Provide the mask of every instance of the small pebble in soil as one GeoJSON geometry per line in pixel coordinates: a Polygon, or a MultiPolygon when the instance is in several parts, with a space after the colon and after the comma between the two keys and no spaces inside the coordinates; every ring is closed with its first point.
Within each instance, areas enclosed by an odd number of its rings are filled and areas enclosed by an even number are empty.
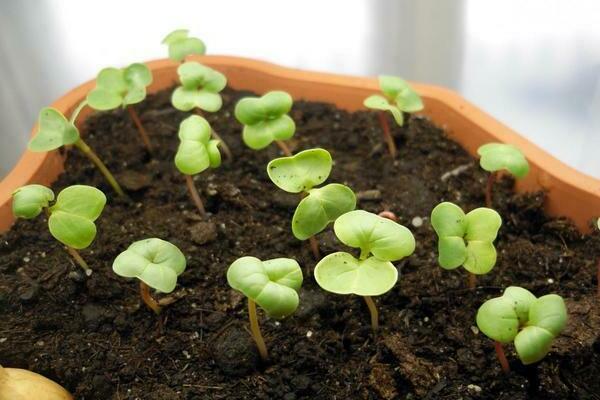
{"type": "Polygon", "coordinates": [[[34,301],[37,299],[39,292],[39,285],[35,282],[30,282],[30,283],[20,287],[18,290],[20,300],[25,303],[34,301]]]}
{"type": "Polygon", "coordinates": [[[548,278],[547,281],[549,284],[553,284],[554,283],[554,279],[550,278],[548,278]]]}
{"type": "Polygon", "coordinates": [[[477,335],[479,334],[479,330],[478,327],[474,326],[472,326],[470,327],[472,332],[473,332],[473,334],[477,335]]]}
{"type": "Polygon", "coordinates": [[[189,231],[191,240],[196,244],[201,245],[214,241],[217,237],[217,231],[216,226],[213,222],[204,221],[203,222],[199,222],[191,226],[188,230],[189,231]]]}
{"type": "Polygon", "coordinates": [[[27,263],[30,261],[30,258],[28,257],[24,257],[23,260],[26,264],[27,263]]]}
{"type": "Polygon", "coordinates": [[[306,336],[307,338],[311,338],[313,336],[313,332],[309,330],[308,332],[307,330],[306,336]]]}
{"type": "Polygon", "coordinates": [[[417,228],[422,226],[423,224],[423,218],[417,216],[413,218],[411,222],[413,226],[417,228]]]}
{"type": "Polygon", "coordinates": [[[214,344],[213,355],[216,363],[224,374],[232,376],[241,376],[249,374],[256,369],[258,362],[258,354],[256,348],[249,334],[241,327],[232,326],[219,335],[214,344]]]}
{"type": "Polygon", "coordinates": [[[131,170],[126,170],[119,174],[117,178],[120,184],[128,191],[134,192],[149,187],[152,183],[152,177],[146,174],[131,170]]]}
{"type": "Polygon", "coordinates": [[[470,384],[467,386],[468,390],[473,392],[478,393],[482,392],[482,388],[480,386],[472,384],[470,384]]]}
{"type": "Polygon", "coordinates": [[[356,193],[356,197],[358,201],[371,201],[380,200],[382,196],[381,191],[376,189],[374,189],[370,190],[360,191],[356,193]]]}

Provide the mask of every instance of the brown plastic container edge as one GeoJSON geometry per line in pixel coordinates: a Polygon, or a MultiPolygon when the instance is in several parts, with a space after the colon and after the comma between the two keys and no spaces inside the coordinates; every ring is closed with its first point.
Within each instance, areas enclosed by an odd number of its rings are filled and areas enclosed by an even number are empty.
{"type": "MultiPolygon", "coordinates": [[[[423,98],[425,105],[423,113],[447,131],[448,135],[459,143],[471,154],[475,156],[478,146],[490,142],[501,142],[514,144],[524,152],[531,165],[531,170],[528,176],[516,184],[517,191],[547,190],[545,209],[550,215],[570,217],[582,232],[589,232],[592,218],[600,217],[600,180],[588,176],[566,165],[482,111],[454,92],[443,88],[422,84],[413,85],[423,98]]],[[[342,109],[355,110],[363,108],[362,102],[365,97],[378,91],[378,83],[376,79],[297,70],[249,59],[225,56],[191,57],[222,72],[227,76],[229,86],[261,93],[277,89],[288,91],[294,98],[334,103],[342,109]]],[[[11,209],[11,195],[18,187],[31,183],[50,185],[63,170],[63,158],[58,150],[48,153],[34,153],[26,151],[13,169],[0,183],[0,232],[7,231],[14,221],[11,209]]],[[[178,64],[168,60],[159,60],[146,63],[153,72],[154,81],[148,92],[155,92],[175,84],[177,80],[176,68],[178,64]]],[[[94,86],[94,81],[89,81],[69,92],[51,105],[67,115],[77,106],[94,86]]],[[[86,108],[80,118],[85,118],[91,111],[86,108]]]]}

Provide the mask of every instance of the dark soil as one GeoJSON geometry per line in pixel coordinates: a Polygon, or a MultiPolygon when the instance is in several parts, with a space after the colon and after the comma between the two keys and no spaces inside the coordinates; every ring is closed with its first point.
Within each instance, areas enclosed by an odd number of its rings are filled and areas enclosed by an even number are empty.
{"type": "MultiPolygon", "coordinates": [[[[374,212],[391,209],[416,236],[417,252],[398,264],[401,279],[392,291],[376,299],[381,313],[381,331],[375,338],[371,335],[367,308],[361,298],[324,293],[309,276],[305,278],[299,311],[281,323],[260,317],[271,358],[269,365],[261,365],[247,328],[246,299],[226,286],[226,269],[238,256],[251,255],[264,259],[293,256],[307,269],[315,266],[308,244],[294,239],[289,225],[298,197],[282,193],[267,179],[266,162],[279,155],[275,144],[262,151],[251,151],[241,142],[241,128],[232,115],[233,104],[243,94],[230,91],[224,94],[225,108],[207,118],[230,145],[236,160],[197,176],[196,183],[212,213],[209,223],[200,219],[188,195],[184,180],[174,167],[178,125],[187,114],[172,109],[168,92],[158,93],[136,107],[157,150],[153,159],[147,155],[128,115],[122,110],[94,115],[83,128],[87,140],[127,189],[133,201],[117,200],[100,175],[77,151],[70,151],[65,173],[54,186],[57,190],[74,183],[96,185],[108,194],[109,202],[98,222],[98,236],[92,246],[81,253],[95,271],[88,279],[47,231],[45,217],[18,222],[10,232],[0,236],[0,364],[31,369],[60,382],[79,399],[289,399],[598,399],[600,395],[600,325],[595,287],[595,262],[600,253],[600,235],[581,236],[567,220],[550,218],[542,212],[544,194],[515,195],[507,178],[495,187],[495,206],[505,220],[497,241],[498,263],[491,273],[479,278],[477,291],[466,290],[466,270],[444,271],[437,266],[436,239],[427,217],[439,201],[450,200],[469,210],[482,205],[486,175],[475,160],[427,119],[413,117],[402,129],[394,128],[399,152],[396,162],[388,157],[375,116],[367,112],[348,113],[327,104],[297,101],[292,114],[299,130],[290,145],[294,151],[320,146],[330,151],[336,163],[329,181],[348,184],[360,197],[359,207],[374,212]],[[506,350],[513,372],[504,376],[495,357],[492,342],[474,327],[477,307],[510,285],[524,286],[537,295],[557,292],[566,299],[571,321],[543,362],[524,368],[509,345],[506,350]],[[133,241],[155,236],[175,243],[188,257],[188,268],[180,277],[174,301],[159,318],[140,303],[137,282],[124,280],[111,271],[112,260],[133,241]],[[422,226],[413,226],[415,216],[423,219],[422,226]],[[459,166],[459,174],[442,177],[459,166]]],[[[318,236],[324,254],[341,249],[330,229],[318,236]]]]}

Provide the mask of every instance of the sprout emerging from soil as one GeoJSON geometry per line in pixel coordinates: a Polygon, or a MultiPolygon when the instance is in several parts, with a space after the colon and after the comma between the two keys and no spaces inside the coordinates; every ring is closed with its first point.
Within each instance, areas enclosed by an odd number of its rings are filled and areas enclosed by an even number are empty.
{"type": "Polygon", "coordinates": [[[13,368],[4,368],[0,365],[0,399],[5,400],[73,400],[72,396],[64,388],[53,381],[43,376],[28,370],[13,368]]]}
{"type": "Polygon", "coordinates": [[[117,275],[128,278],[136,278],[140,280],[140,291],[142,299],[147,306],[158,315],[161,310],[161,304],[150,295],[150,287],[163,293],[170,293],[175,289],[178,276],[186,269],[186,259],[183,253],[174,245],[169,242],[156,238],[150,238],[134,242],[114,260],[112,268],[117,275]]]}
{"type": "Polygon", "coordinates": [[[504,371],[509,372],[509,366],[501,345],[513,341],[518,355],[523,364],[528,365],[539,361],[544,358],[549,351],[554,338],[560,334],[567,322],[567,311],[563,299],[554,293],[537,298],[527,290],[519,287],[512,286],[507,288],[502,296],[488,300],[479,308],[476,318],[477,325],[484,334],[494,340],[498,358],[504,371]]]}
{"type": "Polygon", "coordinates": [[[21,187],[13,193],[13,214],[18,218],[31,219],[36,217],[43,211],[47,213],[49,230],[53,237],[65,245],[67,250],[88,276],[93,272],[77,251],[88,247],[93,241],[97,232],[94,222],[100,215],[106,203],[106,197],[103,192],[91,186],[79,185],[70,186],[61,191],[56,198],[54,205],[49,205],[54,199],[53,190],[41,185],[34,184],[21,187]]]}
{"type": "Polygon", "coordinates": [[[286,114],[291,110],[293,103],[292,97],[288,93],[281,91],[271,91],[260,97],[245,97],[238,102],[235,108],[235,116],[238,121],[244,125],[242,137],[245,144],[253,150],[259,150],[268,146],[274,141],[286,156],[291,156],[292,154],[284,141],[292,138],[295,132],[296,127],[292,118],[286,114]]]}
{"type": "Polygon", "coordinates": [[[379,111],[378,114],[379,120],[389,152],[393,159],[396,155],[396,146],[386,118],[385,111],[389,111],[393,117],[398,126],[404,125],[404,118],[403,113],[413,113],[423,110],[423,103],[420,97],[409,85],[406,81],[398,77],[392,76],[379,76],[379,84],[383,95],[372,95],[365,99],[363,103],[365,107],[379,111]]]}
{"type": "Polygon", "coordinates": [[[398,271],[391,261],[398,261],[412,254],[415,249],[415,240],[409,229],[389,219],[361,210],[354,210],[341,216],[334,222],[334,231],[338,239],[347,246],[360,249],[360,255],[358,259],[346,252],[337,252],[324,257],[317,265],[314,272],[316,281],[324,290],[339,294],[355,294],[363,297],[369,309],[371,316],[371,325],[374,332],[378,329],[378,312],[372,297],[386,293],[396,284],[398,277],[398,271]]]}
{"type": "Polygon", "coordinates": [[[262,261],[254,257],[246,256],[238,259],[231,264],[227,272],[227,281],[232,288],[244,294],[248,299],[248,308],[251,332],[262,359],[267,360],[269,355],[261,333],[256,312],[256,303],[264,310],[268,316],[277,319],[282,319],[294,313],[298,306],[299,302],[298,292],[303,282],[303,276],[299,265],[294,259],[280,258],[262,261]]]}
{"type": "Polygon", "coordinates": [[[478,152],[480,156],[480,167],[490,173],[486,186],[485,196],[487,207],[492,207],[492,201],[493,197],[492,192],[493,187],[498,171],[505,170],[507,171],[518,179],[524,178],[529,172],[529,165],[521,150],[514,146],[509,144],[497,143],[489,143],[479,147],[478,152]]]}
{"type": "MultiPolygon", "coordinates": [[[[177,109],[185,112],[194,110],[198,115],[203,116],[202,111],[213,112],[219,111],[222,106],[222,99],[220,93],[226,86],[227,82],[225,75],[213,69],[196,62],[185,62],[178,67],[178,74],[181,85],[174,90],[171,99],[173,106],[177,109]]],[[[220,141],[227,159],[231,160],[232,156],[228,146],[216,132],[212,130],[211,134],[216,139],[220,141]]]]}
{"type": "Polygon", "coordinates": [[[206,211],[200,196],[195,186],[192,176],[197,174],[209,168],[217,168],[221,163],[221,156],[218,148],[219,140],[211,140],[211,128],[208,122],[203,118],[196,115],[192,115],[181,122],[179,130],[179,137],[181,141],[177,152],[175,156],[175,164],[178,169],[185,177],[187,186],[191,196],[202,217],[206,217],[206,211]]]}
{"type": "Polygon", "coordinates": [[[95,153],[80,136],[79,132],[75,124],[77,118],[80,112],[86,105],[88,101],[83,101],[73,113],[70,120],[57,110],[49,107],[43,108],[40,112],[38,120],[38,130],[35,135],[28,144],[28,150],[35,152],[46,152],[54,150],[67,145],[73,145],[83,152],[98,169],[103,175],[107,181],[118,195],[125,196],[123,191],[114,177],[105,165],[95,153]]]}
{"type": "Polygon", "coordinates": [[[267,167],[268,174],[272,182],[284,191],[291,193],[300,193],[303,197],[296,209],[292,221],[292,231],[295,237],[300,240],[309,239],[314,256],[318,259],[319,254],[318,244],[314,236],[325,229],[329,224],[345,213],[356,208],[356,197],[353,191],[345,185],[334,183],[318,188],[313,188],[324,182],[329,176],[332,166],[332,159],[330,153],[323,149],[318,148],[303,151],[293,156],[278,158],[270,161],[267,167]]]}
{"type": "Polygon", "coordinates": [[[431,223],[439,238],[438,246],[439,255],[437,260],[442,268],[450,270],[463,266],[469,273],[469,286],[472,290],[475,286],[475,276],[488,273],[495,266],[497,254],[493,242],[496,238],[502,222],[500,215],[494,210],[487,208],[478,208],[465,214],[459,206],[449,202],[443,202],[436,206],[431,213],[431,223]]]}
{"type": "Polygon", "coordinates": [[[87,96],[87,103],[93,109],[102,111],[111,110],[121,107],[127,110],[137,129],[143,142],[149,153],[153,152],[152,151],[150,140],[146,131],[133,105],[142,102],[146,97],[146,87],[152,83],[153,79],[152,75],[149,69],[145,64],[139,63],[135,63],[121,69],[117,68],[106,68],[101,70],[96,79],[96,88],[89,92],[87,96]]]}
{"type": "Polygon", "coordinates": [[[186,29],[177,29],[170,33],[163,39],[162,44],[168,45],[169,58],[174,61],[179,62],[183,62],[188,55],[204,55],[206,51],[206,47],[203,41],[194,37],[189,37],[189,31],[186,29]]]}

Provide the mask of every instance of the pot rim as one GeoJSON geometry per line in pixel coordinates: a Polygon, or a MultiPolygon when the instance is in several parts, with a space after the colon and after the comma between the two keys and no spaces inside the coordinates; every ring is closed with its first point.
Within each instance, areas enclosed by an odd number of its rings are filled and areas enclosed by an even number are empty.
{"type": "MultiPolygon", "coordinates": [[[[590,218],[600,216],[600,180],[570,167],[481,110],[453,91],[439,86],[417,83],[411,83],[424,100],[425,108],[421,114],[431,117],[434,122],[445,129],[451,138],[458,141],[469,153],[475,155],[477,147],[485,142],[494,141],[514,144],[522,150],[532,166],[532,170],[527,178],[517,183],[517,191],[544,189],[549,193],[546,209],[551,215],[563,215],[572,218],[581,231],[590,231],[590,218]],[[460,129],[477,130],[470,139],[464,136],[456,137],[460,129]],[[428,109],[431,104],[435,110],[428,109]]],[[[188,60],[200,61],[214,68],[227,70],[233,74],[258,74],[263,80],[273,79],[286,83],[281,85],[290,91],[294,97],[311,100],[335,102],[338,107],[353,110],[364,108],[356,101],[357,93],[373,93],[379,91],[378,80],[372,77],[360,77],[330,73],[306,71],[280,66],[272,63],[239,57],[211,55],[207,56],[191,56],[188,60]],[[353,93],[354,100],[343,99],[342,93],[353,93]],[[333,90],[341,99],[334,101],[328,95],[333,90]],[[311,90],[318,92],[314,95],[304,96],[311,90]]],[[[35,153],[25,150],[13,169],[0,181],[0,233],[6,231],[14,221],[11,210],[11,195],[17,188],[32,182],[47,184],[53,182],[62,170],[62,157],[58,151],[35,153]]],[[[78,86],[53,102],[51,106],[66,114],[75,108],[95,85],[95,78],[78,86]]],[[[179,64],[167,59],[160,59],[146,62],[154,74],[172,72],[179,64]]],[[[244,88],[243,77],[230,80],[228,84],[234,88],[244,88]]],[[[38,127],[36,122],[31,132],[32,137],[38,127]]],[[[159,89],[151,86],[147,92],[151,93],[159,89]]]]}

